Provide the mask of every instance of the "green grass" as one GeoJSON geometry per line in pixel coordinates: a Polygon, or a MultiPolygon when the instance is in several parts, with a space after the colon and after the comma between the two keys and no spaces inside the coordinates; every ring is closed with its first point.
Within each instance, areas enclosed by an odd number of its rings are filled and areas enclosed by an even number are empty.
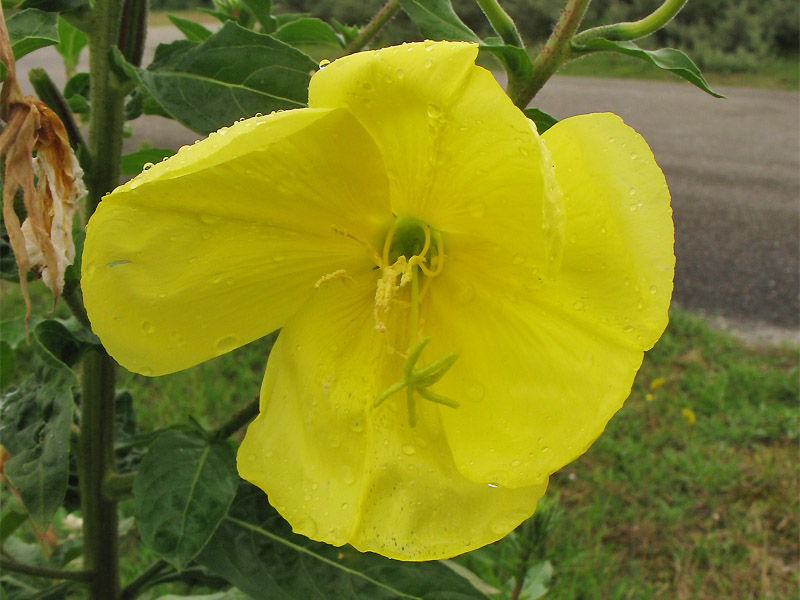
{"type": "MultiPolygon", "coordinates": [[[[634,384],[632,395],[601,437],[584,456],[554,475],[538,518],[551,517],[549,532],[534,557],[551,561],[554,571],[547,600],[778,599],[794,597],[798,588],[798,547],[800,499],[797,476],[800,431],[798,367],[800,355],[794,347],[748,348],[728,335],[710,330],[700,318],[675,309],[665,336],[647,356],[634,384]],[[683,411],[690,408],[697,420],[691,425],[683,411]]],[[[209,428],[218,425],[257,395],[265,366],[268,341],[262,340],[184,372],[152,379],[121,372],[118,383],[133,392],[140,428],[151,429],[194,418],[209,428]]],[[[507,581],[518,569],[525,527],[498,544],[460,559],[495,586],[507,581]]],[[[134,532],[125,536],[123,571],[126,581],[154,559],[141,545],[134,532]]],[[[9,318],[9,307],[20,306],[17,287],[3,284],[3,318],[9,318]]],[[[49,308],[49,301],[37,294],[35,312],[49,308]]],[[[131,507],[125,504],[122,511],[130,515],[131,507]]]]}

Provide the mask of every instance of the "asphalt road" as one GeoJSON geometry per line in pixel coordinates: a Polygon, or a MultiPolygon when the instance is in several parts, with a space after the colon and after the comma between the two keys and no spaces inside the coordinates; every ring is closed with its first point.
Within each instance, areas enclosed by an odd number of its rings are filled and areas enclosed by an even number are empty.
{"type": "MultiPolygon", "coordinates": [[[[665,174],[672,194],[676,234],[676,270],[674,300],[680,305],[730,320],[734,326],[778,332],[779,337],[797,340],[800,318],[800,94],[793,92],[720,87],[727,99],[714,99],[688,84],[555,76],[540,93],[533,103],[559,118],[589,112],[612,111],[645,136],[665,174]]],[[[157,147],[176,147],[197,137],[174,122],[154,116],[133,121],[134,136],[125,143],[128,152],[145,140],[157,147]]],[[[22,59],[18,66],[20,80],[27,84],[26,69],[43,65],[59,83],[64,81],[58,55],[51,49],[42,49],[22,59]]],[[[156,42],[175,38],[177,32],[170,28],[152,28],[150,35],[150,53],[156,42]]]]}

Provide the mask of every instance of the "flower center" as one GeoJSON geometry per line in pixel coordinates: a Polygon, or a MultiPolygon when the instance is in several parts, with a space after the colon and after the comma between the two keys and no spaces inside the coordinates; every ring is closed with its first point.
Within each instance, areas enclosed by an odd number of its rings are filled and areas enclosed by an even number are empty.
{"type": "Polygon", "coordinates": [[[392,395],[405,388],[409,423],[412,428],[416,423],[416,395],[432,402],[457,409],[459,403],[434,392],[428,388],[443,377],[457,359],[459,353],[451,352],[423,367],[417,364],[425,347],[431,340],[430,336],[420,339],[419,307],[426,288],[420,294],[419,281],[419,271],[426,275],[425,285],[429,285],[429,280],[440,274],[444,263],[444,249],[442,235],[424,222],[414,219],[396,219],[387,233],[380,262],[381,276],[377,285],[375,304],[375,313],[376,328],[384,332],[383,315],[388,311],[399,289],[410,282],[409,331],[409,345],[402,377],[382,392],[372,403],[376,408],[392,395]]]}

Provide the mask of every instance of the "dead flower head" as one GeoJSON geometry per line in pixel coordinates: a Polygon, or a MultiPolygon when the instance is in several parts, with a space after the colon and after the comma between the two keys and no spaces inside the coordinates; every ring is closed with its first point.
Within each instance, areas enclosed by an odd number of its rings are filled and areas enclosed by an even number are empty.
{"type": "Polygon", "coordinates": [[[0,136],[0,155],[5,158],[5,171],[3,191],[3,217],[19,270],[20,281],[27,308],[26,318],[30,316],[30,304],[27,293],[26,274],[31,270],[40,275],[57,300],[63,290],[65,269],[73,262],[75,251],[72,235],[72,223],[75,208],[86,193],[82,180],[83,172],[70,146],[65,127],[55,112],[39,100],[30,96],[23,96],[16,79],[13,54],[4,22],[0,23],[0,59],[6,64],[8,71],[0,96],[0,117],[6,124],[0,136]],[[27,215],[22,224],[14,208],[14,199],[18,188],[22,188],[27,215]]]}

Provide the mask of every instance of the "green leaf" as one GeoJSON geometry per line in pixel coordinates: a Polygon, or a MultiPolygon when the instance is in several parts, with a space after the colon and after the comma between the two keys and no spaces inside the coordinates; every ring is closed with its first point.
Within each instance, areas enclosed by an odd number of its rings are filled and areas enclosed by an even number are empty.
{"type": "Polygon", "coordinates": [[[76,319],[47,319],[37,324],[33,330],[34,349],[43,361],[56,368],[66,366],[71,367],[76,364],[83,353],[90,348],[97,348],[101,346],[99,339],[75,320],[76,319]]]}
{"type": "Polygon", "coordinates": [[[205,595],[193,595],[189,596],[177,595],[168,595],[160,597],[159,600],[251,600],[250,596],[235,588],[233,588],[226,591],[205,595]]]}
{"type": "Polygon", "coordinates": [[[79,95],[75,95],[68,98],[67,101],[69,108],[73,113],[80,114],[89,114],[90,110],[90,106],[88,100],[84,97],[79,95]]]}
{"type": "Polygon", "coordinates": [[[0,399],[0,435],[3,445],[12,457],[4,465],[5,473],[13,485],[19,489],[22,501],[31,518],[38,529],[43,532],[63,500],[67,486],[69,467],[69,439],[73,408],[73,386],[78,385],[74,373],[63,365],[57,367],[41,363],[19,386],[4,394],[0,399]]]}
{"type": "Polygon", "coordinates": [[[19,8],[29,9],[37,9],[43,11],[54,13],[64,12],[78,8],[85,5],[89,4],[89,0],[24,0],[19,6],[19,8]]]}
{"type": "Polygon", "coordinates": [[[500,44],[481,44],[480,51],[489,52],[500,60],[510,77],[513,75],[520,79],[529,79],[533,73],[533,64],[528,53],[522,48],[515,46],[500,44]]]}
{"type": "Polygon", "coordinates": [[[200,23],[171,14],[167,14],[169,19],[185,36],[188,40],[196,42],[203,42],[212,35],[212,31],[208,29],[200,23]]]}
{"type": "Polygon", "coordinates": [[[346,44],[355,39],[359,32],[359,26],[348,26],[341,23],[335,19],[331,17],[331,24],[335,29],[343,38],[346,44]]]}
{"type": "Polygon", "coordinates": [[[613,41],[602,38],[595,38],[583,44],[579,45],[573,43],[573,49],[580,53],[586,52],[607,51],[623,54],[647,61],[660,68],[671,72],[681,77],[711,95],[718,98],[724,98],[724,96],[711,90],[699,69],[687,55],[681,51],[673,48],[664,48],[652,51],[643,49],[629,41],[613,41]]]}
{"type": "Polygon", "coordinates": [[[82,96],[88,99],[89,95],[90,81],[90,76],[88,72],[78,72],[71,76],[67,81],[64,87],[63,94],[66,99],[76,95],[82,96]]]}
{"type": "MultiPolygon", "coordinates": [[[[548,561],[543,561],[533,565],[527,570],[522,588],[519,595],[519,600],[537,600],[543,597],[547,594],[549,584],[553,574],[552,564],[548,561]]],[[[509,589],[513,589],[513,585],[509,589]]]]}
{"type": "Polygon", "coordinates": [[[230,511],[207,546],[195,560],[254,598],[274,598],[304,600],[311,598],[335,598],[339,600],[384,600],[400,598],[434,600],[467,600],[487,597],[476,590],[468,581],[440,562],[413,563],[391,560],[372,553],[360,553],[349,547],[333,547],[292,533],[290,527],[269,504],[265,495],[251,484],[242,483],[230,511]]]}
{"type": "Polygon", "coordinates": [[[302,18],[286,24],[282,26],[273,33],[273,37],[293,46],[304,45],[317,45],[322,44],[333,45],[339,47],[343,47],[343,42],[331,26],[317,18],[302,18]]]}
{"type": "Polygon", "coordinates": [[[558,122],[558,119],[547,113],[537,108],[526,108],[523,112],[529,119],[533,120],[536,125],[538,133],[542,134],[558,122]]]}
{"type": "Polygon", "coordinates": [[[195,132],[207,134],[240,119],[276,110],[303,107],[307,102],[307,91],[311,73],[318,67],[311,58],[294,48],[268,35],[257,33],[228,21],[222,28],[201,44],[175,46],[171,43],[167,49],[157,53],[154,61],[145,71],[128,65],[126,72],[134,74],[143,88],[174,118],[195,132]]]}
{"type": "Polygon", "coordinates": [[[258,22],[261,26],[261,32],[269,34],[275,31],[278,26],[277,19],[272,16],[272,4],[271,0],[243,0],[244,4],[253,14],[258,22]]]}
{"type": "Polygon", "coordinates": [[[163,558],[182,570],[203,548],[212,536],[225,515],[235,495],[239,478],[236,470],[234,450],[225,440],[210,442],[197,431],[165,431],[158,436],[139,465],[133,488],[136,518],[142,539],[163,558]]]}
{"type": "Polygon", "coordinates": [[[68,72],[74,71],[80,60],[80,56],[83,49],[88,44],[88,37],[81,31],[74,27],[59,15],[57,29],[60,42],[54,46],[62,57],[65,66],[68,72]]]}
{"type": "Polygon", "coordinates": [[[32,8],[16,13],[7,19],[6,23],[15,59],[18,60],[25,55],[39,48],[59,43],[57,27],[57,15],[32,8]]]}
{"type": "Polygon", "coordinates": [[[418,27],[424,37],[435,40],[479,41],[478,36],[462,22],[455,12],[449,0],[400,0],[401,7],[418,27]]]}
{"type": "Polygon", "coordinates": [[[15,359],[14,352],[10,345],[4,340],[0,340],[0,389],[4,389],[8,383],[12,380],[15,372],[15,359]]]}
{"type": "Polygon", "coordinates": [[[122,156],[121,163],[121,172],[126,175],[136,175],[142,172],[144,165],[150,163],[154,164],[176,153],[173,149],[151,148],[145,148],[122,156]]]}
{"type": "Polygon", "coordinates": [[[5,63],[1,62],[0,63],[0,82],[4,82],[8,72],[8,68],[5,63]]]}

